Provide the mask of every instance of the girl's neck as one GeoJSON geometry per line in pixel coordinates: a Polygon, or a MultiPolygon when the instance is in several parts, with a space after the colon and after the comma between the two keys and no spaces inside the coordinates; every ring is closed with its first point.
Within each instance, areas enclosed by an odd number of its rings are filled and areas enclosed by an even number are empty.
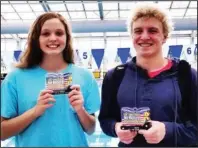
{"type": "Polygon", "coordinates": [[[53,72],[57,72],[61,71],[66,68],[68,64],[65,62],[62,56],[61,57],[57,55],[58,56],[53,56],[55,55],[51,56],[50,55],[48,56],[44,56],[43,59],[42,64],[41,62],[40,67],[46,70],[46,71],[53,72]]]}

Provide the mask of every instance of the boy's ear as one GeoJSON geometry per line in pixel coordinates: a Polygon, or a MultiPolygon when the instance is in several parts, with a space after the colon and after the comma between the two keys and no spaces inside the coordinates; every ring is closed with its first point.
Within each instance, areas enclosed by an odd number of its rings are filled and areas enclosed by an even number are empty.
{"type": "Polygon", "coordinates": [[[168,39],[164,38],[162,42],[162,43],[166,43],[166,40],[168,39]]]}

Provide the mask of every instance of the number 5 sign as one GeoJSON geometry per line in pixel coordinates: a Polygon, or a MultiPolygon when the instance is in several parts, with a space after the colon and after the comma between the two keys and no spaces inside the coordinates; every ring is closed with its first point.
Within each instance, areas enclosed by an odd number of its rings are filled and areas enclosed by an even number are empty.
{"type": "Polygon", "coordinates": [[[91,51],[88,49],[79,49],[79,55],[82,60],[83,65],[84,67],[88,67],[88,65],[90,58],[91,51]]]}

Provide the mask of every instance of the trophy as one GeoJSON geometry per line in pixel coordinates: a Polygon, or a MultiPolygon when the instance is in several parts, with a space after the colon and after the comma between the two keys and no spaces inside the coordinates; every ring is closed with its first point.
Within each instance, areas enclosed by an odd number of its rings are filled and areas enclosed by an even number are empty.
{"type": "Polygon", "coordinates": [[[46,89],[54,90],[53,91],[52,95],[53,93],[53,95],[60,94],[68,94],[71,90],[71,86],[72,80],[71,73],[65,73],[67,74],[59,73],[47,73],[46,78],[46,89]]]}
{"type": "Polygon", "coordinates": [[[151,122],[149,122],[150,120],[150,109],[148,107],[136,108],[137,107],[132,108],[126,107],[122,107],[121,110],[121,117],[123,125],[121,127],[122,130],[128,130],[137,131],[141,129],[146,129],[146,130],[150,128],[151,126],[151,122]]]}

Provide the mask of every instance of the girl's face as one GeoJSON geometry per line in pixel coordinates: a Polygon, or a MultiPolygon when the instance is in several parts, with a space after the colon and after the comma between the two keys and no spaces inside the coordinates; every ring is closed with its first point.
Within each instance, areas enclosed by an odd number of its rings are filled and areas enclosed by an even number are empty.
{"type": "Polygon", "coordinates": [[[65,49],[66,45],[66,34],[64,26],[60,20],[56,18],[54,18],[46,21],[43,25],[41,29],[41,32],[39,37],[39,41],[40,49],[43,51],[44,55],[55,55],[62,54],[62,51],[65,49]]]}

